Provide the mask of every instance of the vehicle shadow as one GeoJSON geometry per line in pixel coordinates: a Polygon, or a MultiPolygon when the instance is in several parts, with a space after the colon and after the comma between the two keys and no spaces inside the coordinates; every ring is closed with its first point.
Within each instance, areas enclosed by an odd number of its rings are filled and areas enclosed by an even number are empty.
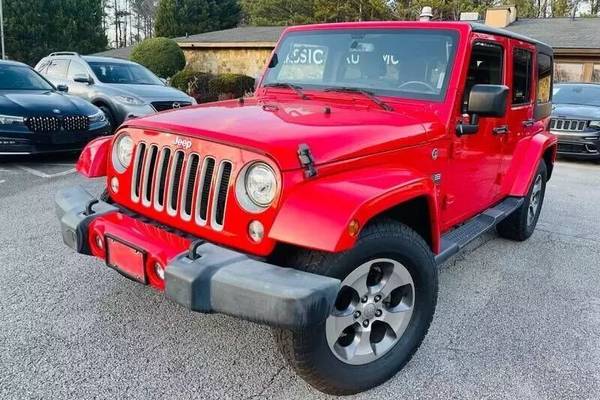
{"type": "Polygon", "coordinates": [[[80,152],[69,152],[65,153],[50,153],[46,154],[24,155],[4,155],[0,156],[0,164],[10,165],[11,164],[20,164],[24,163],[31,164],[46,164],[51,163],[64,164],[74,164],[78,159],[80,152]]]}

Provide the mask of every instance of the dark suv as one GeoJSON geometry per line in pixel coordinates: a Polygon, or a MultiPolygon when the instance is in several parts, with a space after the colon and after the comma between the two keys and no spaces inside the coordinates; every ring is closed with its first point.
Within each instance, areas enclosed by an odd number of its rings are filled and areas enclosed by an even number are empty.
{"type": "Polygon", "coordinates": [[[553,101],[554,105],[550,125],[550,131],[558,137],[558,153],[565,156],[575,158],[600,160],[600,85],[589,83],[566,83],[555,85],[553,101]]]}

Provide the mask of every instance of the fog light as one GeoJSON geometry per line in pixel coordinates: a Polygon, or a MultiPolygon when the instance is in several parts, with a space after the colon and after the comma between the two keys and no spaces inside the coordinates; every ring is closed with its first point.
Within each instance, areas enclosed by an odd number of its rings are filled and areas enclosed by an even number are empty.
{"type": "Polygon", "coordinates": [[[155,263],[154,266],[154,270],[156,274],[160,279],[164,281],[165,272],[163,266],[159,263],[155,263]]]}
{"type": "Polygon", "coordinates": [[[102,250],[104,246],[104,244],[102,238],[100,235],[96,235],[95,238],[95,243],[98,248],[102,250]]]}
{"type": "Polygon", "coordinates": [[[110,182],[111,188],[111,189],[113,192],[114,193],[118,193],[119,189],[119,181],[117,177],[113,177],[110,182]]]}
{"type": "Polygon", "coordinates": [[[261,222],[254,220],[256,221],[252,221],[249,225],[248,232],[250,237],[255,243],[261,242],[264,236],[264,228],[261,222]]]}

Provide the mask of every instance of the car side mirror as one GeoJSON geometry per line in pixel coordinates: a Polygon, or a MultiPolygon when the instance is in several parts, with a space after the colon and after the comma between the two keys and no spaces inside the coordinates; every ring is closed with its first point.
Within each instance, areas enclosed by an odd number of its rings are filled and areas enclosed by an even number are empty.
{"type": "Polygon", "coordinates": [[[58,86],[56,87],[59,92],[68,92],[69,89],[67,85],[61,84],[60,85],[56,85],[58,86]]]}
{"type": "Polygon", "coordinates": [[[469,134],[477,134],[479,117],[503,117],[506,113],[506,106],[509,90],[507,86],[503,85],[479,84],[473,86],[469,94],[469,98],[467,108],[467,112],[470,116],[470,124],[458,124],[456,128],[456,132],[459,136],[469,134]]]}
{"type": "Polygon", "coordinates": [[[83,74],[77,74],[73,77],[73,81],[80,83],[92,84],[93,82],[91,78],[90,77],[83,74]]]}

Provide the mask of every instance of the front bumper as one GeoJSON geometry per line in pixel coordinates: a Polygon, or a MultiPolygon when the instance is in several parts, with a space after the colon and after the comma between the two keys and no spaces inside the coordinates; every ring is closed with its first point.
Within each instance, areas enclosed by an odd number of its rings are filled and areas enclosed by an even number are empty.
{"type": "Polygon", "coordinates": [[[593,132],[575,132],[553,131],[552,133],[558,137],[558,144],[557,153],[560,155],[574,158],[589,159],[600,159],[600,135],[597,131],[593,132]]]}
{"type": "Polygon", "coordinates": [[[98,137],[110,134],[108,125],[103,125],[100,127],[83,132],[70,132],[42,133],[20,132],[6,132],[0,131],[0,155],[17,155],[76,151],[80,150],[90,141],[98,137]]]}
{"type": "Polygon", "coordinates": [[[321,323],[327,318],[335,300],[340,284],[340,280],[289,268],[284,268],[261,261],[250,256],[209,243],[200,244],[193,257],[187,249],[194,240],[132,217],[112,204],[97,200],[81,187],[65,188],[56,194],[55,202],[57,215],[60,221],[63,240],[68,246],[80,253],[104,258],[101,249],[94,245],[94,239],[99,235],[117,237],[136,247],[147,251],[148,258],[165,264],[164,288],[166,296],[191,310],[206,313],[217,312],[272,326],[291,329],[302,328],[321,323]]]}

